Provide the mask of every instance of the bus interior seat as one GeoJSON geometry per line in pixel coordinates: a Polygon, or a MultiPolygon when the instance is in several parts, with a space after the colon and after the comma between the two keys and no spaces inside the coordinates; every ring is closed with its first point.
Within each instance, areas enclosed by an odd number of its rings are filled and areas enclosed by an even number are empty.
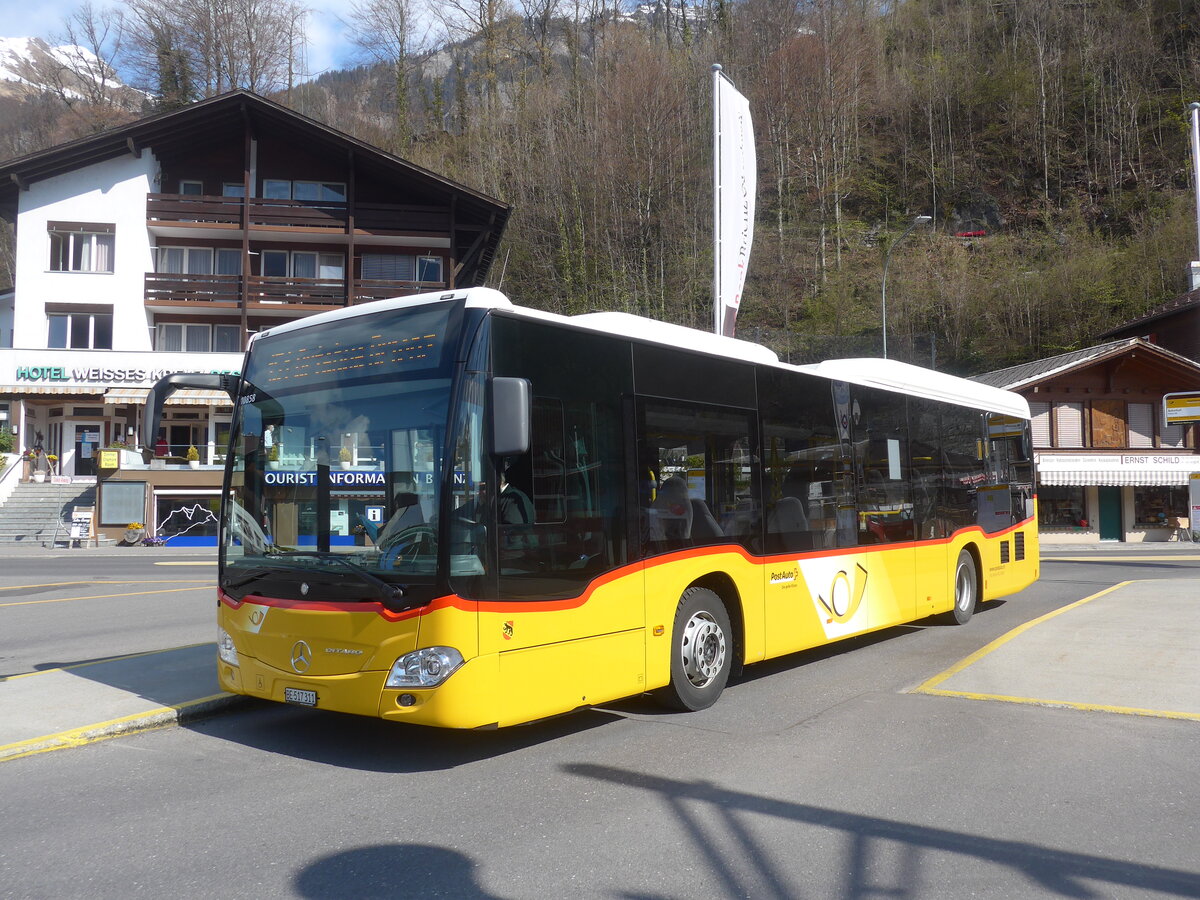
{"type": "Polygon", "coordinates": [[[678,475],[668,477],[659,488],[653,504],[652,529],[652,540],[685,541],[690,540],[692,525],[692,508],[685,481],[678,475]]]}
{"type": "Polygon", "coordinates": [[[809,528],[809,522],[802,503],[797,497],[785,496],[779,499],[768,518],[768,533],[785,534],[799,532],[807,532],[809,528]]]}
{"type": "Polygon", "coordinates": [[[725,539],[725,534],[704,501],[693,497],[690,502],[692,513],[692,519],[691,538],[697,542],[707,542],[725,539]]]}

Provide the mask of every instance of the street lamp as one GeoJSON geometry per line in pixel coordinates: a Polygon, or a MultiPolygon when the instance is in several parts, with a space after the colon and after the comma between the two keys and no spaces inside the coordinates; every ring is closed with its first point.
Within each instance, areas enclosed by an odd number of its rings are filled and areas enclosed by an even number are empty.
{"type": "Polygon", "coordinates": [[[885,253],[883,267],[881,291],[882,296],[883,358],[888,358],[887,345],[887,302],[886,297],[888,268],[891,254],[895,247],[903,241],[915,227],[932,222],[932,217],[925,215],[917,215],[906,230],[890,245],[885,253]]]}

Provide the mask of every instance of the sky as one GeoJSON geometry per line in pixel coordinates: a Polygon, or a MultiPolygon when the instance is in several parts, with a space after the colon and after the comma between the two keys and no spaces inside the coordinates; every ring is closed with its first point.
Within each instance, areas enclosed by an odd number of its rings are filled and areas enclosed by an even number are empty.
{"type": "MultiPolygon", "coordinates": [[[[308,18],[308,70],[314,76],[330,69],[348,67],[359,64],[362,60],[344,33],[343,19],[347,18],[352,0],[306,0],[305,5],[312,11],[308,18]]],[[[82,0],[40,0],[40,2],[6,2],[0,37],[40,37],[47,40],[64,30],[63,23],[81,4],[82,0]]],[[[119,0],[92,0],[95,7],[120,6],[119,0]]]]}

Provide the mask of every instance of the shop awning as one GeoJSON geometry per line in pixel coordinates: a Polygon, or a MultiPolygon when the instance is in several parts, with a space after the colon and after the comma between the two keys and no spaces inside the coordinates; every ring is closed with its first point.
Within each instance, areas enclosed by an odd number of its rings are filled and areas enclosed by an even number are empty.
{"type": "MultiPolygon", "coordinates": [[[[224,391],[192,389],[178,390],[168,398],[165,405],[169,407],[181,405],[202,406],[229,406],[233,403],[224,391]]],[[[127,403],[144,404],[149,391],[141,388],[109,388],[105,394],[105,402],[109,404],[127,403]]]]}
{"type": "Polygon", "coordinates": [[[0,385],[0,395],[20,396],[25,395],[96,395],[104,393],[105,389],[101,386],[58,385],[48,384],[21,384],[19,385],[0,385]]]}
{"type": "Polygon", "coordinates": [[[1050,486],[1178,486],[1187,485],[1192,472],[1200,472],[1200,456],[1189,452],[1171,453],[1160,452],[1143,454],[1077,455],[1040,454],[1038,460],[1038,480],[1040,484],[1050,486]]]}

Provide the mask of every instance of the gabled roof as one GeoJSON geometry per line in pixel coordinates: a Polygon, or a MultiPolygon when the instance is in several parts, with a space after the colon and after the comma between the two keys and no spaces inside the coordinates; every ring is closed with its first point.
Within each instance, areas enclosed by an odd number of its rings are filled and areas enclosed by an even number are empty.
{"type": "Polygon", "coordinates": [[[423,193],[454,202],[456,222],[460,229],[473,230],[483,237],[483,245],[471,247],[485,275],[512,208],[493,198],[423,168],[251,92],[238,90],[210,98],[177,110],[157,114],[80,139],[0,163],[0,214],[15,221],[20,190],[28,184],[99,162],[150,149],[160,153],[188,147],[224,129],[241,128],[246,121],[255,129],[283,129],[302,133],[304,139],[353,156],[357,163],[384,175],[419,187],[423,193]]]}
{"type": "Polygon", "coordinates": [[[1200,306],[1200,287],[1177,296],[1158,306],[1141,316],[1126,322],[1100,335],[1101,338],[1114,336],[1134,329],[1138,329],[1182,311],[1200,306]]]}
{"type": "Polygon", "coordinates": [[[971,380],[1012,391],[1018,391],[1070,370],[1083,368],[1105,360],[1122,356],[1132,352],[1145,352],[1165,363],[1182,366],[1196,373],[1200,373],[1200,365],[1190,359],[1138,338],[1126,338],[974,376],[971,380]]]}

